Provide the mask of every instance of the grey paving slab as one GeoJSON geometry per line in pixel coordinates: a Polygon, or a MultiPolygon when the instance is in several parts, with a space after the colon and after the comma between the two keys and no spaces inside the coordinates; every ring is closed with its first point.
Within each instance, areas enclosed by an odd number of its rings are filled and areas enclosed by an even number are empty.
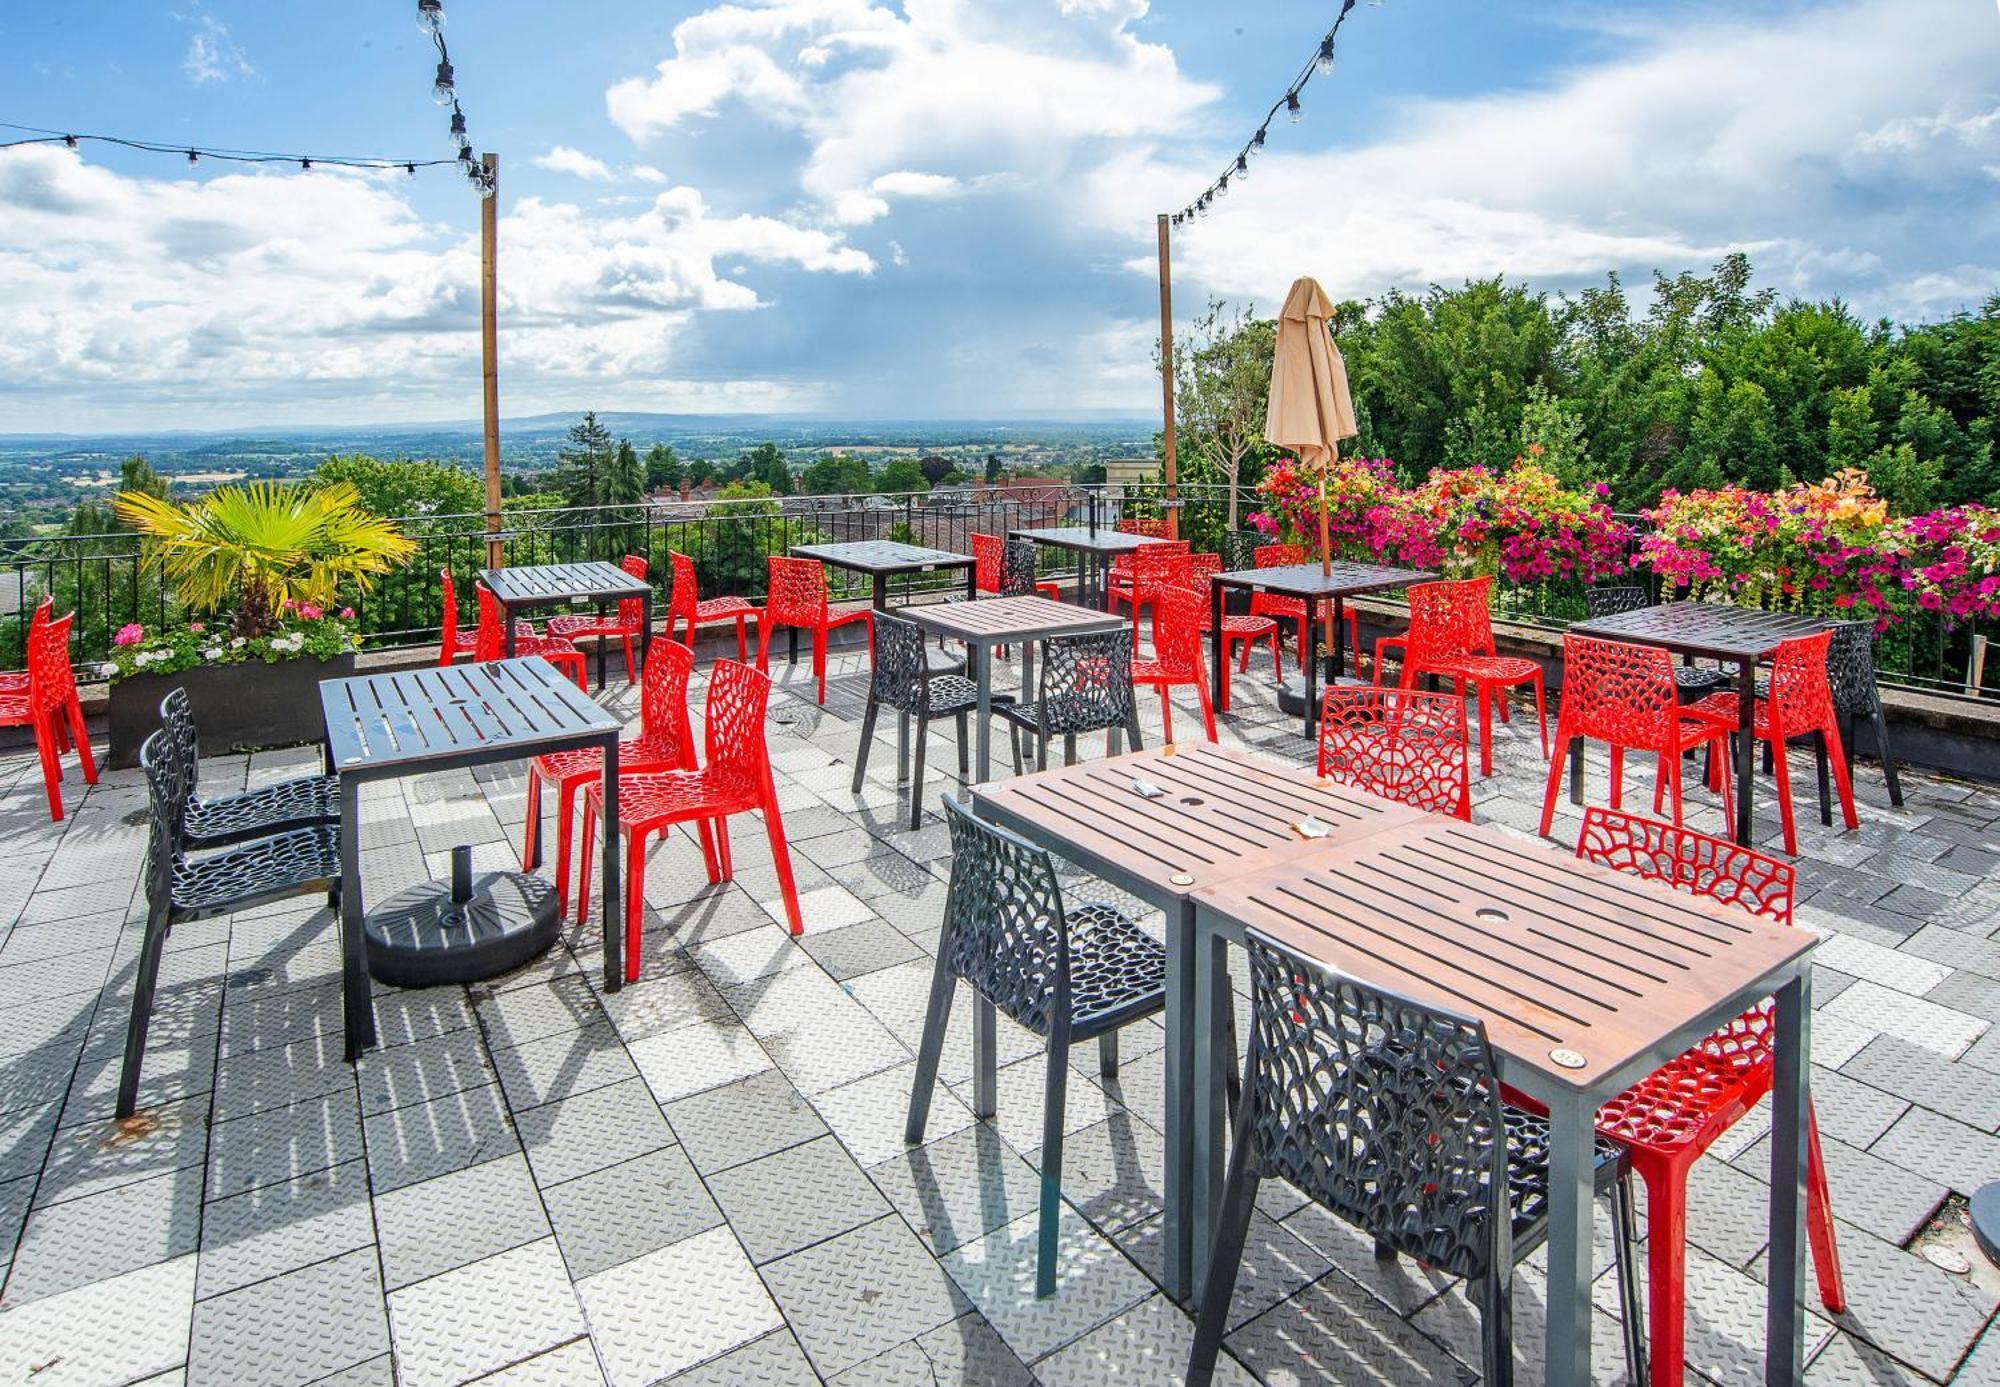
{"type": "Polygon", "coordinates": [[[637,1071],[615,1029],[607,1022],[490,1053],[490,1059],[511,1108],[519,1110],[637,1077],[637,1071]]]}
{"type": "Polygon", "coordinates": [[[61,1105],[53,1103],[44,1106],[20,1109],[0,1116],[0,1181],[34,1176],[41,1170],[56,1128],[61,1105]]]}
{"type": "Polygon", "coordinates": [[[79,1058],[79,1047],[72,1043],[45,1047],[0,1061],[0,1117],[19,1110],[61,1103],[67,1095],[79,1058]]]}
{"type": "Polygon", "coordinates": [[[698,1168],[706,1175],[815,1138],[829,1130],[811,1103],[778,1071],[772,1070],[665,1105],[665,1112],[673,1131],[698,1168]]]}
{"type": "Polygon", "coordinates": [[[947,1253],[939,1260],[959,1287],[1017,1353],[1030,1362],[1062,1347],[1143,1300],[1154,1289],[1150,1280],[1114,1244],[1065,1206],[1058,1221],[1056,1294],[1046,1299],[1035,1296],[1039,1219],[1028,1216],[947,1253]]]}
{"type": "Polygon", "coordinates": [[[1038,1379],[980,1315],[974,1311],[904,1343],[879,1356],[829,1379],[833,1387],[1031,1387],[1038,1379]]]}
{"type": "Polygon", "coordinates": [[[476,1025],[476,1019],[472,1004],[463,988],[451,987],[398,990],[377,986],[374,992],[374,1006],[380,1043],[384,1046],[396,1046],[476,1025]]]}
{"type": "Polygon", "coordinates": [[[921,957],[923,952],[886,920],[871,920],[824,933],[805,936],[801,942],[807,953],[836,981],[842,981],[921,957]]]}
{"type": "MultiPolygon", "coordinates": [[[[2000,1085],[1994,1084],[1992,1075],[1962,1062],[1949,1061],[1936,1053],[1887,1035],[1874,1040],[1842,1068],[1841,1073],[1940,1114],[1988,1130],[2000,1125],[2000,1085]]],[[[1824,1107],[1817,1081],[1814,1098],[1824,1107]]]]}
{"type": "Polygon", "coordinates": [[[194,1098],[168,1104],[124,1121],[84,1123],[59,1129],[51,1141],[36,1196],[37,1205],[85,1196],[172,1171],[199,1165],[210,1137],[205,1098],[194,1098]]]}
{"type": "Polygon", "coordinates": [[[823,1137],[709,1176],[709,1187],[753,1261],[761,1264],[889,1214],[891,1208],[864,1172],[833,1137],[823,1137]]]}
{"type": "Polygon", "coordinates": [[[780,1327],[784,1319],[728,1228],[717,1227],[581,1280],[576,1286],[611,1387],[640,1387],[718,1356],[780,1327]],[[700,1305],[700,1314],[687,1314],[690,1305],[700,1305]]]}
{"type": "Polygon", "coordinates": [[[991,1125],[975,1123],[926,1145],[910,1148],[868,1169],[870,1176],[934,1253],[945,1253],[1034,1212],[1039,1208],[1040,1180],[1036,1170],[1005,1144],[991,1125]]]}
{"type": "Polygon", "coordinates": [[[364,1163],[357,1161],[215,1201],[201,1211],[201,1242],[196,1297],[211,1297],[375,1243],[376,1225],[371,1212],[364,1163]]]}
{"type": "MultiPolygon", "coordinates": [[[[1283,1225],[1326,1257],[1348,1283],[1372,1296],[1395,1315],[1409,1317],[1457,1284],[1456,1279],[1405,1257],[1384,1261],[1376,1260],[1371,1236],[1317,1204],[1308,1202],[1284,1216],[1283,1225]]],[[[1349,1294],[1346,1284],[1338,1288],[1343,1298],[1349,1294]]]]}
{"type": "Polygon", "coordinates": [[[349,1089],[216,1125],[209,1135],[207,1154],[207,1196],[212,1200],[274,1182],[285,1181],[364,1156],[360,1116],[354,1093],[349,1089]]]}
{"type": "Polygon", "coordinates": [[[261,1049],[233,1052],[217,1061],[214,1118],[220,1122],[354,1087],[355,1071],[343,1058],[343,1041],[338,1031],[321,1030],[288,1044],[261,1049]]]}
{"type": "MultiPolygon", "coordinates": [[[[1192,1345],[1194,1325],[1189,1317],[1162,1295],[1154,1296],[1036,1364],[1035,1377],[1046,1387],[1092,1387],[1096,1384],[1148,1384],[1174,1381],[1184,1374],[1192,1345]]],[[[1225,1352],[1218,1361],[1212,1381],[1232,1387],[1254,1387],[1255,1378],[1225,1352]]]]}
{"type": "Polygon", "coordinates": [[[555,1184],[673,1144],[673,1134],[643,1081],[629,1080],[517,1113],[515,1119],[538,1185],[555,1184]]]}
{"type": "Polygon", "coordinates": [[[48,1364],[58,1363],[74,1384],[138,1382],[174,1370],[188,1360],[196,1258],[188,1255],[30,1303],[5,1315],[6,1334],[0,1334],[0,1380],[18,1383],[47,1380],[48,1364]]]}
{"type": "Polygon", "coordinates": [[[540,984],[475,994],[475,1008],[490,1045],[496,1048],[520,1044],[573,1030],[604,1018],[595,993],[580,974],[571,974],[540,984]]]}
{"type": "Polygon", "coordinates": [[[1804,1377],[1805,1387],[1926,1387],[1931,1380],[1862,1341],[1842,1335],[1834,1338],[1810,1363],[1804,1377]]]}
{"type": "Polygon", "coordinates": [[[197,1247],[201,1218],[200,1168],[189,1167],[79,1198],[36,1207],[28,1217],[0,1303],[0,1311],[187,1254],[197,1247]]]}
{"type": "Polygon", "coordinates": [[[399,1380],[403,1387],[450,1387],[533,1357],[583,1335],[586,1325],[553,1238],[545,1238],[390,1292],[387,1302],[395,1340],[399,1380]]]}
{"type": "Polygon", "coordinates": [[[477,1379],[478,1387],[605,1387],[605,1380],[594,1345],[589,1339],[580,1339],[563,1346],[477,1379]]]}
{"type": "Polygon", "coordinates": [[[544,1189],[541,1193],[572,1279],[580,1280],[721,1225],[724,1216],[681,1147],[668,1147],[544,1189]]]}
{"type": "MultiPolygon", "coordinates": [[[[1837,1214],[1892,1242],[1903,1244],[1921,1228],[1950,1191],[1943,1181],[1924,1177],[1880,1155],[1856,1149],[1834,1139],[1823,1136],[1822,1151],[1828,1175],[1831,1202],[1837,1214]]],[[[1768,1184],[1770,1145],[1767,1134],[1731,1161],[1731,1165],[1768,1184]]]]}
{"type": "Polygon", "coordinates": [[[835,1375],[956,1318],[972,1306],[898,1216],[889,1216],[771,1263],[762,1270],[767,1286],[821,1376],[835,1375]]]}
{"type": "Polygon", "coordinates": [[[670,1103],[773,1068],[770,1057],[746,1028],[733,1023],[691,1024],[672,1031],[644,1036],[628,1043],[628,1050],[647,1087],[660,1103],[670,1103]]]}
{"type": "Polygon", "coordinates": [[[1968,1197],[1981,1186],[2000,1179],[2000,1137],[1919,1107],[1907,1112],[1869,1151],[1908,1170],[1919,1170],[1948,1184],[1955,1192],[1968,1197]]]}
{"type": "MultiPolygon", "coordinates": [[[[1093,1224],[1108,1232],[1116,1232],[1164,1210],[1164,1139],[1155,1129],[1123,1111],[1064,1138],[1062,1182],[1064,1197],[1093,1224]]],[[[1023,1154],[1039,1171],[1042,1155],[1038,1148],[1023,1154]]]]}
{"type": "Polygon", "coordinates": [[[518,1151],[380,1194],[374,1201],[374,1221],[380,1240],[385,1283],[389,1291],[548,1236],[551,1228],[524,1156],[518,1151]]]}
{"type": "Polygon", "coordinates": [[[481,1035],[474,1029],[457,1029],[401,1045],[364,1053],[352,1070],[359,1084],[361,1109],[367,1115],[442,1098],[496,1081],[481,1035]]]}
{"type": "Polygon", "coordinates": [[[1335,1272],[1226,1337],[1225,1346],[1263,1381],[1287,1386],[1318,1383],[1347,1387],[1466,1387],[1475,1377],[1434,1340],[1399,1318],[1381,1315],[1368,1291],[1335,1272]]]}
{"type": "Polygon", "coordinates": [[[496,1083],[366,1116],[367,1151],[373,1187],[380,1194],[505,1155],[519,1148],[519,1140],[496,1083]]]}
{"type": "MultiPolygon", "coordinates": [[[[1837,1322],[1853,1335],[1940,1380],[1944,1380],[1983,1332],[1997,1306],[1995,1297],[1915,1256],[1842,1221],[1835,1226],[1849,1308],[1837,1322]]],[[[1767,1269],[1761,1260],[1753,1270],[1762,1278],[1767,1269]]]]}
{"type": "Polygon", "coordinates": [[[381,1287],[373,1250],[365,1248],[195,1304],[188,1350],[188,1387],[231,1387],[251,1381],[273,1387],[312,1383],[333,1373],[380,1357],[391,1349],[381,1287]]]}
{"type": "Polygon", "coordinates": [[[813,1370],[793,1335],[786,1329],[780,1329],[666,1380],[670,1387],[819,1387],[821,1380],[813,1370]]]}
{"type": "Polygon", "coordinates": [[[312,1383],[309,1387],[395,1387],[396,1379],[393,1356],[386,1354],[331,1374],[312,1383]]]}

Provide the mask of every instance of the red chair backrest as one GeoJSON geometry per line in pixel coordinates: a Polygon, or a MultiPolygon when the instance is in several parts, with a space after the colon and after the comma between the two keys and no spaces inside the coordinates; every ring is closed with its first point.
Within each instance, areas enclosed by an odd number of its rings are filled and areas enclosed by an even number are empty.
{"type": "Polygon", "coordinates": [[[1253,552],[1254,566],[1258,568],[1293,566],[1304,563],[1304,552],[1302,546],[1284,543],[1275,543],[1257,547],[1253,552]]]}
{"type": "Polygon", "coordinates": [[[503,659],[505,652],[505,630],[501,608],[496,597],[484,583],[475,581],[479,613],[474,654],[475,663],[503,659]]]}
{"type": "Polygon", "coordinates": [[[1827,668],[1827,658],[1833,631],[1827,630],[1816,634],[1782,641],[1774,654],[1769,689],[1770,714],[1776,727],[1825,727],[1834,721],[1835,714],[1827,668]]]}
{"type": "Polygon", "coordinates": [[[711,671],[705,706],[705,751],[710,773],[751,777],[760,783],[770,774],[765,734],[765,713],[771,685],[768,675],[742,662],[718,659],[711,671]]]}
{"type": "Polygon", "coordinates": [[[1670,653],[1663,649],[1572,634],[1565,635],[1561,723],[1567,735],[1594,738],[1630,748],[1660,752],[1675,751],[1678,742],[1679,704],[1670,653]]]}
{"type": "MultiPolygon", "coordinates": [[[[634,598],[620,599],[618,623],[635,631],[644,625],[646,617],[646,598],[634,598]]],[[[642,556],[628,554],[622,558],[620,566],[627,575],[642,581],[649,581],[649,560],[642,556]]]]}
{"type": "Polygon", "coordinates": [[[441,618],[441,648],[446,654],[450,653],[457,637],[459,626],[459,616],[453,576],[449,566],[440,570],[442,599],[441,618]]]}
{"type": "Polygon", "coordinates": [[[1587,808],[1576,851],[1578,858],[1741,908],[1754,916],[1787,925],[1792,922],[1796,880],[1794,866],[1726,840],[1600,805],[1587,808]]]}
{"type": "Polygon", "coordinates": [[[1216,553],[1191,553],[1189,557],[1190,584],[1206,601],[1210,595],[1213,579],[1222,569],[1222,557],[1216,553]]]}
{"type": "Polygon", "coordinates": [[[1165,521],[1157,519],[1133,518],[1120,520],[1117,525],[1117,532],[1164,539],[1166,532],[1165,521]]]}
{"type": "Polygon", "coordinates": [[[644,735],[668,742],[677,751],[684,766],[694,768],[695,761],[687,692],[695,658],[691,647],[660,636],[651,642],[642,674],[640,714],[644,735]]]}
{"type": "Polygon", "coordinates": [[[669,627],[683,624],[695,614],[699,600],[696,570],[690,557],[678,551],[670,551],[671,585],[669,596],[669,627]]]}
{"type": "Polygon", "coordinates": [[[1484,578],[1465,581],[1439,581],[1412,585],[1407,591],[1411,614],[1408,638],[1406,669],[1412,673],[1465,657],[1489,653],[1491,638],[1490,618],[1486,615],[1486,592],[1491,580],[1484,578]]]}
{"type": "Polygon", "coordinates": [[[1004,563],[1005,541],[1000,537],[972,532],[970,541],[975,561],[975,587],[977,591],[999,593],[1004,563]]]}
{"type": "Polygon", "coordinates": [[[30,688],[30,702],[35,709],[43,711],[59,708],[75,691],[74,676],[70,661],[70,635],[75,613],[71,612],[62,617],[47,620],[30,632],[26,659],[30,688]]]}
{"type": "Polygon", "coordinates": [[[1328,690],[1323,701],[1317,774],[1358,789],[1422,809],[1470,821],[1468,733],[1463,700],[1455,695],[1382,688],[1339,688],[1328,690]]]}
{"type": "Polygon", "coordinates": [[[816,626],[825,623],[828,607],[826,574],[823,564],[818,560],[771,555],[768,559],[769,582],[765,609],[770,621],[803,626],[816,626]]]}
{"type": "Polygon", "coordinates": [[[1201,644],[1202,616],[1208,604],[1206,596],[1189,586],[1177,583],[1159,586],[1152,594],[1154,660],[1170,678],[1185,681],[1201,679],[1203,667],[1201,644]]]}
{"type": "Polygon", "coordinates": [[[1187,587],[1193,583],[1192,556],[1188,542],[1176,541],[1143,546],[1132,553],[1132,588],[1136,601],[1151,602],[1156,589],[1163,585],[1187,587]]]}

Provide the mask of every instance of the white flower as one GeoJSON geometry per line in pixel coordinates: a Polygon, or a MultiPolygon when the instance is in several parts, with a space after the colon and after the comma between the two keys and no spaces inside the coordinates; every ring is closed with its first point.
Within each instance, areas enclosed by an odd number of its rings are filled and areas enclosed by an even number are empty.
{"type": "Polygon", "coordinates": [[[114,677],[119,673],[119,666],[113,662],[106,662],[99,667],[99,674],[107,678],[114,677]]]}
{"type": "Polygon", "coordinates": [[[230,649],[241,649],[247,645],[247,638],[241,636],[237,636],[230,641],[230,649]]]}
{"type": "Polygon", "coordinates": [[[213,661],[220,659],[224,650],[218,645],[212,645],[203,649],[201,653],[206,660],[213,661]]]}

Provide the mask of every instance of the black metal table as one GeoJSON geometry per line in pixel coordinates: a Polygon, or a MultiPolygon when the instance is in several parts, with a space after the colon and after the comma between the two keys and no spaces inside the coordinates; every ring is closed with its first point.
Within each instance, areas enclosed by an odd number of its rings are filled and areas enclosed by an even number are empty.
{"type": "MultiPolygon", "coordinates": [[[[537,565],[481,570],[480,577],[500,604],[504,628],[504,648],[508,659],[515,656],[514,614],[517,610],[564,605],[580,601],[594,601],[601,616],[609,604],[622,600],[643,599],[646,613],[640,629],[640,663],[642,668],[650,642],[653,592],[650,582],[634,577],[619,566],[601,560],[575,563],[537,565]]],[[[605,683],[606,639],[598,637],[597,686],[601,692],[605,683]]]]}
{"type": "MultiPolygon", "coordinates": [[[[1568,629],[1578,634],[1659,647],[1684,656],[1710,659],[1737,666],[1738,724],[1744,733],[1737,739],[1736,842],[1753,847],[1753,793],[1756,738],[1748,734],[1754,725],[1756,667],[1773,656],[1783,640],[1816,634],[1833,624],[1822,618],[1715,603],[1682,601],[1663,604],[1574,623],[1568,629]]],[[[1581,740],[1571,745],[1571,799],[1583,801],[1581,740]]]]}
{"type": "MultiPolygon", "coordinates": [[[[1326,572],[1316,563],[1243,570],[1216,574],[1211,589],[1211,659],[1212,697],[1220,705],[1227,676],[1223,624],[1224,589],[1228,588],[1248,592],[1264,591],[1305,601],[1309,645],[1322,629],[1328,630],[1329,662],[1324,679],[1330,687],[1344,672],[1345,598],[1373,592],[1395,590],[1439,576],[1426,571],[1341,561],[1335,561],[1326,572]],[[1322,602],[1332,602],[1331,627],[1322,624],[1322,602]]],[[[1319,714],[1316,659],[1304,660],[1305,732],[1311,739],[1319,714]]]]}
{"type": "MultiPolygon", "coordinates": [[[[606,991],[618,990],[624,977],[624,930],[620,927],[618,797],[620,723],[544,659],[528,658],[371,675],[321,682],[320,693],[326,729],[325,758],[328,772],[339,778],[342,868],[340,912],[347,1059],[376,1043],[367,965],[360,869],[359,798],[363,783],[588,747],[601,749],[605,785],[602,866],[606,991]]],[[[539,824],[533,824],[527,859],[531,866],[539,850],[539,824]]]]}
{"type": "Polygon", "coordinates": [[[1164,542],[1157,537],[1123,532],[1103,527],[1072,526],[1009,531],[1009,536],[1029,539],[1036,544],[1075,553],[1079,556],[1079,586],[1077,598],[1079,604],[1091,605],[1094,593],[1095,605],[1108,611],[1110,570],[1113,557],[1152,544],[1164,542]]]}
{"type": "Polygon", "coordinates": [[[888,609],[888,581],[890,577],[939,570],[963,569],[966,574],[966,598],[976,598],[975,559],[970,555],[888,540],[861,541],[794,545],[789,552],[795,557],[816,559],[826,565],[869,576],[872,580],[872,606],[877,610],[888,609]]]}

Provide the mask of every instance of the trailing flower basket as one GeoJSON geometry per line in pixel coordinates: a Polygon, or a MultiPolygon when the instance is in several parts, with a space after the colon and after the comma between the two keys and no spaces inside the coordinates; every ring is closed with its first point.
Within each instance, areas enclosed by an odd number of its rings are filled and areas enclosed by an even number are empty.
{"type": "Polygon", "coordinates": [[[108,710],[111,768],[136,767],[144,739],[160,726],[159,707],[168,692],[177,686],[187,690],[204,753],[215,755],[317,742],[324,736],[318,683],[354,674],[355,653],[347,651],[322,660],[306,656],[269,664],[261,661],[192,667],[171,673],[139,673],[120,678],[111,685],[108,710]]]}

